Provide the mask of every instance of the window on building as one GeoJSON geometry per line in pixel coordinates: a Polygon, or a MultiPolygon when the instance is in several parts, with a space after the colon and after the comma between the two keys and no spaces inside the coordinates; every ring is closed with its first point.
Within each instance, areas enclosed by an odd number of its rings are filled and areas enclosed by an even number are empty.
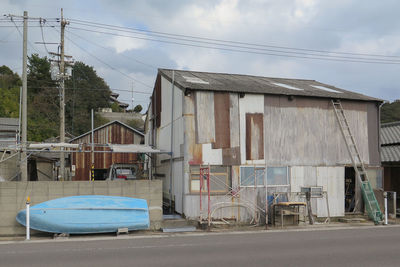
{"type": "Polygon", "coordinates": [[[263,167],[246,166],[242,166],[241,168],[240,166],[240,178],[241,186],[254,186],[255,184],[258,186],[264,186],[265,174],[265,168],[263,167]]]}
{"type": "MultiPolygon", "coordinates": [[[[230,172],[230,168],[226,166],[220,166],[214,165],[210,167],[210,193],[224,193],[228,192],[228,191],[231,186],[230,172]]],[[[190,165],[190,193],[199,193],[201,184],[200,181],[200,165],[190,165]]],[[[201,192],[208,193],[207,186],[207,179],[204,174],[203,181],[203,187],[201,188],[201,192]]]]}
{"type": "Polygon", "coordinates": [[[288,186],[289,184],[288,167],[267,167],[265,172],[265,167],[244,166],[240,166],[240,182],[241,186],[254,186],[255,184],[258,186],[263,186],[267,185],[269,187],[277,187],[288,186]],[[267,181],[267,183],[264,182],[267,181]]]}
{"type": "Polygon", "coordinates": [[[270,186],[280,186],[285,185],[283,186],[289,185],[288,172],[288,168],[286,167],[268,167],[267,170],[267,185],[270,186]]]}

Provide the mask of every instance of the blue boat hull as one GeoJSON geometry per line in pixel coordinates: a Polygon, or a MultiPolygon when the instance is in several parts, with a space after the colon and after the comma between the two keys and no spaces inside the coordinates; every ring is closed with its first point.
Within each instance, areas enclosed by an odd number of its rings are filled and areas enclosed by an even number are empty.
{"type": "MultiPolygon", "coordinates": [[[[90,195],[91,196],[74,196],[56,199],[48,201],[35,205],[30,208],[30,228],[41,231],[53,233],[81,234],[100,233],[115,232],[120,228],[128,228],[128,230],[141,230],[148,229],[150,225],[148,205],[146,200],[125,197],[90,195]]],[[[21,210],[17,215],[16,220],[22,225],[26,226],[26,210],[21,210]]]]}

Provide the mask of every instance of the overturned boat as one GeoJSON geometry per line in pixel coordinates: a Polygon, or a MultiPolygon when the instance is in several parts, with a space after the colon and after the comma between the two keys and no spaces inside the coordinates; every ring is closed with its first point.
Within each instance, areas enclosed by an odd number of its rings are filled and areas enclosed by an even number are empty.
{"type": "MultiPolygon", "coordinates": [[[[82,234],[117,232],[121,228],[128,228],[129,231],[134,230],[141,230],[148,229],[150,225],[148,204],[146,200],[134,198],[114,196],[90,195],[84,196],[73,196],[55,199],[35,205],[30,208],[30,228],[36,230],[53,233],[82,234]]],[[[26,210],[21,210],[17,215],[16,220],[21,224],[26,226],[26,210]]]]}

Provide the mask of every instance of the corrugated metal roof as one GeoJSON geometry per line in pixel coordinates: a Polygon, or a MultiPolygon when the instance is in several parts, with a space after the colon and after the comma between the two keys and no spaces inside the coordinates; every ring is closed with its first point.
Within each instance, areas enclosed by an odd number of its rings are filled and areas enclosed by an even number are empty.
{"type": "Polygon", "coordinates": [[[400,162],[400,145],[392,145],[390,146],[382,146],[381,149],[381,158],[382,162],[400,162]]]}
{"type": "Polygon", "coordinates": [[[383,145],[396,144],[400,144],[400,120],[399,122],[387,123],[381,125],[381,144],[383,145]]]}
{"type": "MultiPolygon", "coordinates": [[[[218,73],[198,72],[192,71],[174,70],[175,74],[174,80],[177,85],[183,89],[199,90],[222,91],[244,93],[274,94],[285,95],[311,96],[315,97],[332,98],[358,100],[367,101],[382,101],[382,100],[338,88],[331,85],[321,83],[314,80],[293,79],[281,78],[275,78],[235,74],[218,73]]],[[[172,80],[172,69],[159,69],[159,73],[169,80],[172,80]]]]}
{"type": "Polygon", "coordinates": [[[18,118],[0,118],[0,131],[14,132],[18,131],[18,118]]]}
{"type": "MultiPolygon", "coordinates": [[[[115,121],[112,121],[96,128],[93,131],[95,132],[112,124],[116,123],[120,124],[129,129],[142,136],[144,136],[144,133],[124,123],[117,120],[113,120],[115,121]]],[[[81,135],[70,140],[69,141],[70,143],[87,135],[91,134],[91,131],[88,131],[88,132],[81,135]]]]}

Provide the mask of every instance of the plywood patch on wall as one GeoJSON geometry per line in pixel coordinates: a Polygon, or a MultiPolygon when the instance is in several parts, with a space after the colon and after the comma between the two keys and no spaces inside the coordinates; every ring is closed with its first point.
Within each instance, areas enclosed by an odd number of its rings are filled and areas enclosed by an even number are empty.
{"type": "Polygon", "coordinates": [[[247,113],[246,116],[246,160],[258,160],[264,158],[264,145],[263,118],[263,114],[259,113],[247,113]]]}

